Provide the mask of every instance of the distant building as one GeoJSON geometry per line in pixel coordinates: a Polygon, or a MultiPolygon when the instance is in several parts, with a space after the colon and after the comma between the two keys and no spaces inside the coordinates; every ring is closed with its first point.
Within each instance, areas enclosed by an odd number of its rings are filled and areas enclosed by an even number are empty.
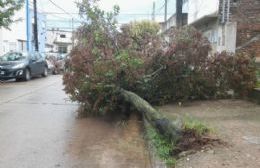
{"type": "MultiPolygon", "coordinates": [[[[27,32],[26,13],[26,9],[24,6],[23,8],[15,13],[14,20],[18,20],[17,21],[11,24],[9,30],[4,28],[0,28],[0,55],[2,55],[10,51],[19,51],[23,52],[27,51],[27,32]]],[[[44,14],[38,13],[38,30],[39,52],[45,52],[46,30],[46,17],[44,14]]],[[[33,28],[34,20],[33,21],[34,14],[32,9],[30,9],[29,13],[30,19],[28,20],[30,26],[28,27],[29,31],[29,48],[28,48],[30,52],[33,52],[35,47],[33,32],[33,28]]]]}
{"type": "Polygon", "coordinates": [[[182,2],[185,2],[185,4],[187,0],[174,0],[175,2],[175,6],[174,10],[175,10],[172,15],[169,18],[168,17],[166,22],[162,22],[160,23],[161,27],[161,32],[163,33],[167,33],[167,31],[174,27],[180,27],[186,25],[187,25],[188,19],[188,6],[186,5],[183,5],[184,3],[182,2]]]}
{"type": "Polygon", "coordinates": [[[229,18],[230,16],[230,7],[225,3],[224,9],[222,6],[221,0],[209,0],[211,1],[203,0],[190,0],[186,2],[188,6],[188,24],[193,26],[202,32],[208,38],[212,45],[214,52],[220,52],[225,50],[229,52],[235,52],[236,48],[237,22],[231,22],[229,18]],[[222,7],[224,10],[223,12],[222,7]]]}
{"type": "MultiPolygon", "coordinates": [[[[213,52],[229,51],[230,52],[245,52],[256,57],[258,62],[260,59],[260,11],[260,0],[178,0],[176,1],[182,4],[181,10],[182,15],[187,15],[187,24],[193,26],[199,30],[208,38],[211,43],[213,48],[213,52]]],[[[165,29],[165,23],[162,29],[165,33],[169,28],[177,26],[177,18],[173,23],[165,29]]],[[[178,11],[177,9],[176,15],[171,16],[176,18],[178,11]]],[[[172,22],[169,18],[168,25],[172,22]]]]}
{"type": "Polygon", "coordinates": [[[46,48],[46,52],[51,53],[67,54],[68,53],[71,51],[73,42],[72,41],[72,33],[71,31],[67,31],[56,29],[52,29],[47,31],[47,39],[46,48]]]}

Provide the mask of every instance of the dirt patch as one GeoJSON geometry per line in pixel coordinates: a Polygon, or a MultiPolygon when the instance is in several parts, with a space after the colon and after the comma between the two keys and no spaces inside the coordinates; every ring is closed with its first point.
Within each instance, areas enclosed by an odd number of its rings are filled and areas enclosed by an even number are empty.
{"type": "Polygon", "coordinates": [[[177,105],[170,105],[159,108],[167,115],[175,115],[192,116],[204,122],[211,127],[220,139],[227,143],[227,145],[209,145],[192,154],[186,153],[178,163],[176,168],[221,168],[225,167],[232,168],[259,168],[260,166],[260,106],[246,101],[236,100],[220,100],[216,101],[200,101],[187,104],[181,107],[177,105]]]}
{"type": "Polygon", "coordinates": [[[182,137],[182,140],[178,143],[176,148],[175,151],[177,153],[173,154],[177,157],[178,156],[182,157],[182,156],[187,154],[188,153],[193,153],[202,149],[208,149],[214,146],[214,147],[219,146],[225,146],[228,144],[226,143],[220,139],[216,138],[203,136],[201,138],[193,134],[195,133],[191,131],[189,132],[185,132],[182,137]]]}

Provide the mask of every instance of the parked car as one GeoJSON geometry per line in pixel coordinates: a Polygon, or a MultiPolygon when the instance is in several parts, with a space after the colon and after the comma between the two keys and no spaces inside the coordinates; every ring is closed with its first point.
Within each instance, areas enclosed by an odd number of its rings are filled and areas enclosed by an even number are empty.
{"type": "Polygon", "coordinates": [[[49,58],[46,58],[47,65],[48,69],[48,73],[51,74],[55,75],[56,73],[55,65],[53,63],[49,58]]]}
{"type": "Polygon", "coordinates": [[[33,54],[17,52],[10,52],[2,56],[0,56],[0,80],[7,80],[12,79],[29,81],[32,77],[42,75],[40,76],[46,77],[48,74],[48,69],[46,60],[45,60],[41,54],[37,53],[37,52],[33,54]]]}
{"type": "Polygon", "coordinates": [[[67,55],[57,54],[53,55],[55,54],[50,55],[52,54],[49,54],[46,59],[49,66],[48,65],[49,72],[50,72],[55,75],[56,74],[60,74],[64,72],[65,70],[65,60],[67,57],[67,55]]]}

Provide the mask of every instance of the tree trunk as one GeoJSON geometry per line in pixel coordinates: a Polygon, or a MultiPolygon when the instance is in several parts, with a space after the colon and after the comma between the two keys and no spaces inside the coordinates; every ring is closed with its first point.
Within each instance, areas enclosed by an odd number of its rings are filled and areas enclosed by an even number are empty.
{"type": "Polygon", "coordinates": [[[168,136],[174,141],[178,141],[181,135],[181,132],[182,122],[179,120],[172,121],[168,119],[161,113],[155,109],[146,101],[134,93],[132,92],[121,89],[120,92],[120,94],[125,101],[129,103],[138,111],[143,115],[148,122],[162,134],[166,136],[168,136]]]}

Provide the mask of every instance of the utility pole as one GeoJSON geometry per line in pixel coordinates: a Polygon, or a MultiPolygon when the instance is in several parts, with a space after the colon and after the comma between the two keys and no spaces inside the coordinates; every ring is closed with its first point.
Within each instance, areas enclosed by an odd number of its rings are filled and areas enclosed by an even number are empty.
{"type": "Polygon", "coordinates": [[[155,21],[155,11],[156,5],[154,0],[153,4],[153,8],[152,17],[152,21],[155,21]]]}
{"type": "Polygon", "coordinates": [[[33,0],[34,14],[34,35],[35,47],[35,51],[39,51],[38,35],[38,26],[37,11],[37,0],[33,0]]]}
{"type": "Polygon", "coordinates": [[[74,36],[74,18],[72,18],[72,44],[73,48],[75,44],[74,41],[75,41],[74,36]]]}
{"type": "Polygon", "coordinates": [[[183,0],[176,0],[176,18],[177,22],[176,20],[177,27],[181,27],[183,24],[183,13],[182,9],[183,5],[183,0]]]}
{"type": "Polygon", "coordinates": [[[27,52],[30,52],[30,40],[31,42],[30,33],[30,25],[31,27],[30,22],[30,15],[29,4],[29,0],[26,0],[26,37],[27,35],[26,39],[26,42],[27,52]]]}
{"type": "Polygon", "coordinates": [[[167,20],[167,14],[168,10],[167,12],[168,6],[168,0],[165,0],[165,15],[164,19],[165,23],[167,20]]]}

